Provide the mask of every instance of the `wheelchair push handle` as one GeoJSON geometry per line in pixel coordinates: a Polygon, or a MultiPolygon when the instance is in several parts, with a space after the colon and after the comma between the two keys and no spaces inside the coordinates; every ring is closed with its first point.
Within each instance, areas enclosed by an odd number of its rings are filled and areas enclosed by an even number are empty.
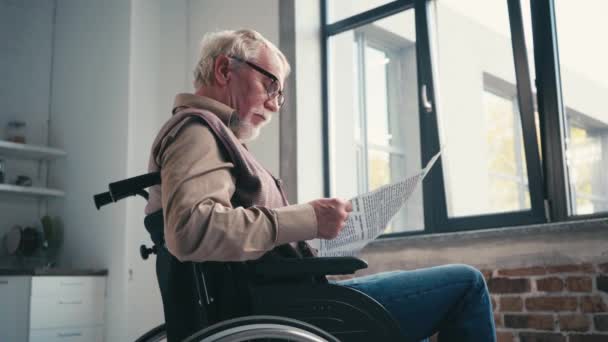
{"type": "Polygon", "coordinates": [[[98,210],[103,206],[104,206],[113,202],[112,198],[109,192],[106,192],[94,195],[94,201],[95,205],[98,210]]]}
{"type": "Polygon", "coordinates": [[[93,196],[95,205],[98,210],[103,206],[120,200],[130,196],[139,195],[148,200],[148,194],[144,189],[161,183],[160,172],[154,172],[142,175],[111,183],[108,185],[109,191],[97,194],[93,196]]]}
{"type": "Polygon", "coordinates": [[[109,184],[109,192],[112,199],[115,202],[127,197],[136,195],[140,195],[147,199],[148,197],[144,189],[151,186],[159,184],[161,183],[160,172],[154,172],[115,182],[109,184]]]}

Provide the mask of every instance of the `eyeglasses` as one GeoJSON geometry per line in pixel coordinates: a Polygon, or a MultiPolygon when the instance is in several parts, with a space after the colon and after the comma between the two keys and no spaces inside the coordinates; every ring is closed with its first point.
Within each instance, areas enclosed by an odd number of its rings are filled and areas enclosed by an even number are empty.
{"type": "Polygon", "coordinates": [[[239,62],[247,64],[248,66],[272,80],[271,82],[266,88],[267,93],[270,100],[276,97],[278,101],[278,106],[280,107],[284,104],[285,100],[284,94],[280,87],[278,78],[274,75],[268,71],[261,67],[253,63],[234,56],[228,56],[231,58],[239,62]]]}

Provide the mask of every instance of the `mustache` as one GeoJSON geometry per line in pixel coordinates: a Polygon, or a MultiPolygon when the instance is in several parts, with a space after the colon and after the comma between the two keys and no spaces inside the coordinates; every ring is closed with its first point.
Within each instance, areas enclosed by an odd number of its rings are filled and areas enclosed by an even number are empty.
{"type": "MultiPolygon", "coordinates": [[[[236,110],[231,116],[228,122],[228,124],[229,128],[233,128],[236,129],[244,125],[249,125],[251,124],[241,119],[241,116],[236,110]]],[[[262,116],[265,120],[258,126],[260,127],[264,126],[272,121],[272,119],[273,115],[264,113],[254,113],[254,115],[258,115],[262,116]]]]}

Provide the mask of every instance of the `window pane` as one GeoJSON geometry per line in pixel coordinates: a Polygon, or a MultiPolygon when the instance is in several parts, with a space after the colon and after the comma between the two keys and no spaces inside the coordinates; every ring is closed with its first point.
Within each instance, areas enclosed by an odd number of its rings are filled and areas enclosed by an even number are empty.
{"type": "Polygon", "coordinates": [[[389,153],[383,151],[379,151],[369,150],[368,154],[369,176],[369,190],[373,190],[381,186],[389,184],[391,182],[390,165],[390,157],[389,153]]]}
{"type": "Polygon", "coordinates": [[[431,2],[436,19],[434,37],[437,75],[436,83],[441,145],[446,149],[442,155],[448,212],[449,217],[457,217],[505,212],[530,208],[520,117],[517,105],[517,93],[507,3],[502,0],[477,1],[471,0],[444,0],[431,2]]]}
{"type": "Polygon", "coordinates": [[[566,161],[568,169],[568,183],[570,187],[570,196],[573,215],[590,214],[608,211],[608,136],[608,107],[606,103],[606,94],[608,94],[608,47],[603,43],[608,26],[604,17],[608,9],[608,3],[601,0],[590,0],[583,3],[560,0],[555,0],[555,12],[556,18],[563,100],[566,128],[566,161]]]}
{"type": "MultiPolygon", "coordinates": [[[[332,195],[347,198],[372,190],[382,185],[401,180],[420,169],[420,138],[418,117],[415,26],[413,10],[409,10],[329,38],[329,73],[330,161],[332,195]]],[[[411,198],[405,208],[391,227],[392,231],[424,229],[422,192],[418,191],[411,198]]]]}
{"type": "Polygon", "coordinates": [[[367,46],[365,48],[365,75],[367,95],[366,108],[366,113],[374,113],[374,117],[367,121],[367,127],[368,143],[375,145],[389,145],[390,141],[390,137],[388,129],[388,107],[387,74],[387,65],[390,60],[386,53],[380,50],[367,46]]]}
{"type": "Polygon", "coordinates": [[[332,23],[346,18],[380,6],[388,3],[394,0],[358,0],[354,1],[348,0],[327,0],[328,23],[332,23]]]}
{"type": "Polygon", "coordinates": [[[354,31],[348,31],[341,34],[331,37],[328,45],[329,59],[328,72],[329,92],[328,96],[330,132],[329,131],[330,155],[331,191],[332,195],[347,198],[352,198],[365,188],[365,182],[360,181],[367,179],[365,166],[366,154],[364,150],[363,131],[361,116],[361,100],[363,96],[360,91],[361,83],[358,65],[360,62],[358,45],[354,31]]]}
{"type": "Polygon", "coordinates": [[[489,209],[494,212],[519,210],[529,208],[529,197],[527,189],[527,177],[525,165],[523,146],[517,142],[521,140],[521,129],[517,124],[518,119],[515,99],[502,97],[486,90],[484,94],[484,104],[485,120],[488,124],[486,134],[488,149],[488,164],[490,195],[489,209]]]}

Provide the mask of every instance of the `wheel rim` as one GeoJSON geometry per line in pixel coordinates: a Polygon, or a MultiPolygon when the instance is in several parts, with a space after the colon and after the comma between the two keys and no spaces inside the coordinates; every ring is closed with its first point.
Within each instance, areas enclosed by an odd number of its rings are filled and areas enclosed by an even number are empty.
{"type": "Polygon", "coordinates": [[[143,335],[138,338],[135,342],[154,342],[167,341],[166,336],[166,327],[164,323],[147,332],[143,335]]]}
{"type": "Polygon", "coordinates": [[[295,327],[278,324],[246,324],[246,325],[230,328],[216,333],[201,340],[201,342],[241,342],[263,338],[284,339],[296,342],[327,342],[327,340],[311,332],[295,327]]]}
{"type": "Polygon", "coordinates": [[[340,342],[335,337],[319,328],[308,323],[291,318],[277,316],[263,315],[255,315],[253,316],[246,316],[223,321],[208,327],[189,337],[183,342],[239,342],[257,340],[277,340],[299,342],[340,342]]]}

